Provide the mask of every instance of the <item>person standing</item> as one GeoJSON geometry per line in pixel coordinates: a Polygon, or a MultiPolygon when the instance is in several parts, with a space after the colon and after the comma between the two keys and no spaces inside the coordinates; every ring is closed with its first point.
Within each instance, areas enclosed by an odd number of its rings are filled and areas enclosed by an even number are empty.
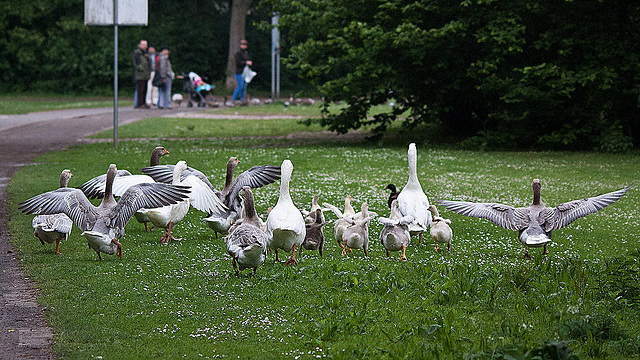
{"type": "Polygon", "coordinates": [[[162,109],[162,108],[171,109],[171,86],[172,80],[175,76],[174,72],[173,72],[171,63],[169,59],[169,48],[163,47],[159,56],[158,64],[160,76],[162,77],[164,86],[160,87],[159,86],[158,107],[162,109]]]}
{"type": "Polygon", "coordinates": [[[239,101],[244,102],[246,93],[246,85],[247,85],[242,76],[244,69],[246,65],[252,66],[252,62],[249,57],[248,49],[248,44],[247,40],[240,40],[240,50],[236,52],[235,57],[235,77],[237,85],[232,97],[232,101],[239,101]]]}
{"type": "Polygon", "coordinates": [[[146,104],[149,106],[156,105],[158,100],[158,87],[153,86],[152,82],[154,78],[156,71],[156,59],[157,55],[155,47],[153,44],[149,44],[148,49],[148,54],[150,62],[151,68],[150,78],[147,83],[147,89],[146,104]]]}
{"type": "Polygon", "coordinates": [[[146,103],[147,83],[150,78],[151,69],[147,51],[148,44],[146,40],[141,40],[133,55],[133,60],[134,76],[136,87],[136,92],[134,98],[134,108],[151,108],[146,103]]]}

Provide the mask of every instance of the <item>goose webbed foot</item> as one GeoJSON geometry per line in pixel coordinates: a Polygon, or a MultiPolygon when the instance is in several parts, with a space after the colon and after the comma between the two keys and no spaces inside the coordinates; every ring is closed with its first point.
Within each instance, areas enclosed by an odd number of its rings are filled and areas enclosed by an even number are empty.
{"type": "Polygon", "coordinates": [[[112,239],[112,242],[117,245],[116,255],[120,258],[122,258],[123,254],[122,253],[122,247],[121,243],[118,242],[117,239],[112,239]]]}
{"type": "Polygon", "coordinates": [[[59,246],[60,242],[61,239],[56,239],[56,245],[55,254],[61,254],[59,250],[59,246]]]}
{"type": "Polygon", "coordinates": [[[286,265],[298,265],[298,263],[296,259],[295,258],[296,245],[294,243],[292,254],[290,258],[289,258],[285,264],[286,265]]]}

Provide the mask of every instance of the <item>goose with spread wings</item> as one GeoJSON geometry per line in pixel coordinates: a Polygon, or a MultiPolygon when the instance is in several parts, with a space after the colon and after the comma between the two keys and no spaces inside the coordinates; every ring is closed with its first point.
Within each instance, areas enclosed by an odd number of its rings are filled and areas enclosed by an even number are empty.
{"type": "Polygon", "coordinates": [[[496,203],[477,203],[458,201],[439,201],[439,204],[454,212],[467,216],[486,219],[504,228],[518,231],[520,240],[525,248],[524,258],[530,258],[527,247],[544,247],[543,255],[547,253],[546,246],[551,241],[552,231],[562,228],[580,218],[596,212],[615,202],[625,195],[629,188],[625,188],[597,196],[563,203],[555,207],[547,207],[541,200],[541,184],[539,179],[534,179],[532,184],[533,194],[533,201],[530,206],[517,208],[512,206],[496,203]]]}
{"type": "Polygon", "coordinates": [[[62,188],[34,196],[18,205],[19,209],[28,214],[49,214],[64,213],[82,230],[82,234],[87,240],[89,247],[95,251],[101,261],[101,252],[111,255],[115,253],[118,257],[122,257],[122,246],[118,240],[124,236],[126,224],[136,211],[142,208],[151,208],[174,204],[188,198],[190,189],[188,186],[148,183],[133,185],[116,201],[113,196],[112,185],[117,172],[116,164],[111,164],[106,175],[106,184],[104,196],[99,206],[94,206],[81,190],[72,188],[62,188]]]}
{"type": "MultiPolygon", "coordinates": [[[[35,216],[32,221],[32,226],[34,229],[34,235],[39,239],[42,244],[56,242],[55,254],[60,254],[59,249],[59,244],[62,239],[67,240],[71,232],[73,223],[67,215],[63,213],[57,213],[59,214],[39,215],[35,216]]],[[[67,188],[69,181],[73,175],[70,170],[65,169],[61,172],[60,179],[60,188],[67,188]]]]}
{"type": "MultiPolygon", "coordinates": [[[[127,170],[118,170],[112,188],[114,196],[120,197],[130,186],[141,183],[155,183],[154,179],[147,175],[133,174],[127,170]]],[[[89,180],[77,188],[83,191],[88,198],[93,199],[100,199],[104,196],[106,175],[102,174],[89,180]]],[[[161,157],[170,153],[163,146],[153,148],[150,159],[150,166],[154,166],[159,165],[161,157]]],[[[150,220],[147,215],[143,213],[142,209],[133,214],[137,221],[145,225],[145,231],[153,230],[153,226],[149,229],[148,224],[150,220]]]]}

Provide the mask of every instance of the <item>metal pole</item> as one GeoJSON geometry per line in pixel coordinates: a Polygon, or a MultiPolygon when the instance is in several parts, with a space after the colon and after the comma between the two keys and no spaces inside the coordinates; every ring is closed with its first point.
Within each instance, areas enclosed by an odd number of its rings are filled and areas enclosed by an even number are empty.
{"type": "Polygon", "coordinates": [[[280,99],[280,67],[281,69],[280,62],[280,48],[278,47],[276,55],[277,70],[276,73],[276,98],[280,99]]]}
{"type": "Polygon", "coordinates": [[[114,149],[118,149],[118,0],[113,0],[114,7],[113,5],[114,29],[114,126],[113,133],[114,149]]]}
{"type": "Polygon", "coordinates": [[[279,13],[274,13],[272,17],[272,51],[271,50],[272,60],[271,95],[272,99],[279,99],[280,78],[280,35],[278,27],[279,17],[280,17],[279,13]]]}

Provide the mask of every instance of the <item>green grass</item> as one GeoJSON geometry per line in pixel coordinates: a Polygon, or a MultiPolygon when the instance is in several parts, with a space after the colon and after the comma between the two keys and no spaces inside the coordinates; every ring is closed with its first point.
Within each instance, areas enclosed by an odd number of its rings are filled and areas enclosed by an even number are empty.
{"type": "MultiPolygon", "coordinates": [[[[640,348],[640,321],[639,248],[640,229],[639,202],[640,156],[581,153],[491,153],[418,148],[418,176],[430,199],[496,201],[521,206],[531,201],[531,179],[541,178],[544,201],[549,205],[633,186],[628,195],[608,208],[555,232],[549,255],[542,256],[540,249],[531,250],[533,260],[523,260],[517,234],[482,220],[463,217],[443,210],[443,215],[453,220],[454,239],[452,251],[434,251],[433,243],[413,241],[407,252],[408,261],[400,263],[396,252],[389,261],[377,239],[381,226],[372,221],[369,258],[359,251],[341,258],[330,223],[324,230],[327,242],[323,259],[315,252],[305,252],[295,268],[275,263],[272,253],[254,276],[235,277],[224,244],[201,221],[203,214],[193,210],[174,230],[183,242],[159,245],[159,231],[148,233],[134,219],[127,226],[122,260],[110,255],[100,262],[75,228],[69,240],[61,245],[62,255],[53,255],[53,246],[43,246],[32,236],[31,217],[17,212],[16,203],[56,187],[61,169],[68,168],[73,171],[72,187],[105,172],[110,162],[133,171],[147,164],[153,141],[121,142],[117,153],[109,143],[84,145],[39,157],[34,164],[22,168],[8,185],[12,238],[30,278],[37,280],[48,320],[55,328],[55,353],[67,359],[235,358],[262,359],[290,358],[383,359],[523,359],[552,352],[566,343],[579,358],[637,359],[640,348]]],[[[311,146],[292,146],[285,140],[203,140],[162,142],[171,153],[161,161],[174,164],[180,159],[208,174],[215,185],[223,185],[225,163],[230,156],[240,157],[239,172],[257,164],[279,164],[288,157],[295,165],[290,193],[298,208],[309,208],[312,195],[321,191],[321,200],[342,207],[344,195],[353,195],[355,208],[367,200],[371,210],[387,216],[385,186],[390,182],[403,186],[407,179],[406,146],[380,147],[367,144],[341,145],[329,142],[311,146]]],[[[259,214],[277,202],[278,183],[254,191],[259,214]]]]}
{"type": "MultiPolygon", "coordinates": [[[[70,109],[83,108],[113,107],[113,99],[101,98],[65,97],[58,97],[54,100],[47,98],[31,97],[27,98],[21,97],[12,97],[2,96],[0,99],[0,114],[4,115],[23,114],[35,112],[70,109]]],[[[133,100],[119,100],[117,105],[128,107],[133,106],[133,100]]]]}
{"type": "MultiPolygon", "coordinates": [[[[277,101],[273,103],[256,106],[242,106],[208,111],[213,113],[230,114],[253,115],[272,115],[279,114],[312,117],[317,117],[321,116],[322,102],[317,102],[312,105],[297,105],[285,106],[283,101],[277,101]]],[[[379,105],[372,108],[368,115],[371,116],[384,112],[390,112],[391,108],[387,105],[379,105]]],[[[337,113],[342,109],[346,107],[346,104],[331,104],[329,107],[329,113],[337,113]]]]}
{"type": "MultiPolygon", "coordinates": [[[[283,136],[293,132],[316,132],[323,130],[318,124],[308,126],[300,124],[300,120],[294,119],[260,120],[250,119],[235,119],[231,120],[225,119],[164,118],[149,118],[118,128],[118,136],[123,139],[144,137],[151,138],[198,138],[221,137],[274,136],[283,136]]],[[[97,138],[110,138],[113,130],[106,130],[91,137],[97,138]]]]}

